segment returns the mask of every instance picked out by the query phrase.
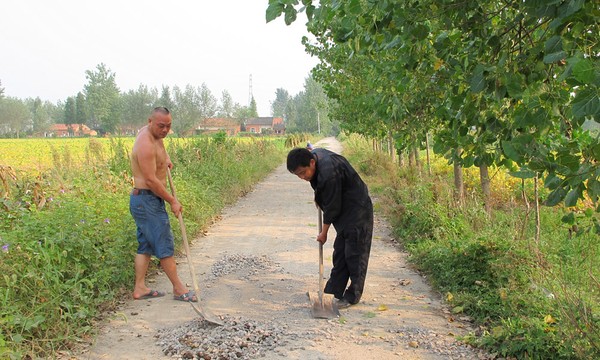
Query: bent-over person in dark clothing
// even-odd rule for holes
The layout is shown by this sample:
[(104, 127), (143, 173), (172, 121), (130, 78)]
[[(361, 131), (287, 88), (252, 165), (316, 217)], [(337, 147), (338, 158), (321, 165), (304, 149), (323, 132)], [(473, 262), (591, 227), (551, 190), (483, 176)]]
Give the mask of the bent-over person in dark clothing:
[[(354, 169), (344, 157), (326, 149), (318, 148), (311, 151), (304, 148), (297, 148), (290, 151), (287, 158), (287, 169), (293, 174), (304, 180), (309, 181), (314, 191), (316, 204), (323, 210), (323, 225), (322, 232), (317, 236), (317, 240), (323, 244), (327, 241), (327, 235), (329, 227), (332, 223), (337, 233), (333, 246), (333, 266), (330, 277), (323, 292), (335, 295), (338, 308), (345, 308), (359, 302), (363, 292), (367, 270), (373, 231), (373, 209), (371, 200), (368, 193), (368, 188)], [(351, 284), (346, 287), (349, 279)]]

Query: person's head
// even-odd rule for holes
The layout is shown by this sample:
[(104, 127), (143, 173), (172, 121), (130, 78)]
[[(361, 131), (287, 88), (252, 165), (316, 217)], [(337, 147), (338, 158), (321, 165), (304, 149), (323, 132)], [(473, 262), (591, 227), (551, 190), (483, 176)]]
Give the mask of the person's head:
[(168, 134), (171, 128), (172, 118), (169, 110), (165, 107), (157, 107), (153, 109), (151, 114), (148, 120), (148, 128), (153, 136), (157, 138), (165, 138)]
[(312, 180), (316, 170), (316, 160), (312, 153), (308, 149), (304, 148), (295, 148), (288, 153), (287, 162), (287, 168), (289, 172), (297, 176), (301, 179), (308, 181)]

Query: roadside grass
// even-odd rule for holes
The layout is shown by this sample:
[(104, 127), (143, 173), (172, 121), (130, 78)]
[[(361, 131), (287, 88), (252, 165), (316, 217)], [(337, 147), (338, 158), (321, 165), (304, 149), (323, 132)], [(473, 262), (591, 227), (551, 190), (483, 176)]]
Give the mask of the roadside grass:
[[(3, 197), (0, 201), (0, 351), (0, 358), (16, 359), (50, 357), (93, 335), (95, 322), (100, 319), (102, 310), (113, 308), (120, 298), (129, 296), (133, 278), (132, 262), (136, 248), (135, 225), (129, 213), (129, 195), (132, 185), (128, 158), (133, 139), (85, 139), (84, 145), (55, 147), (43, 167), (32, 171), (16, 170), (3, 172)], [(184, 207), (184, 219), (191, 238), (207, 227), (226, 205), (231, 203), (283, 162), (285, 157), (284, 139), (255, 139), (240, 141), (233, 139), (205, 138), (169, 139), (167, 149), (174, 163), (173, 176), (178, 196)], [(172, 226), (177, 242), (181, 239), (178, 226)], [(178, 224), (173, 217), (170, 223)]]
[[(411, 261), (419, 271), (423, 272), (451, 309), (450, 322), (459, 317), (471, 319), (477, 327), (477, 331), (463, 339), (473, 345), (485, 348), (500, 357), (524, 359), (600, 359), (600, 237), (592, 232), (576, 235), (560, 219), (568, 212), (564, 209), (542, 207), (541, 212), (542, 229), (539, 244), (534, 241), (534, 217), (519, 198), (522, 188), (521, 183), (498, 171), (492, 179), (494, 210), (491, 218), (484, 212), (476, 182), (477, 178), (471, 169), (466, 171), (467, 199), (463, 206), (456, 206), (452, 196), (452, 168), (442, 159), (434, 158), (431, 177), (424, 168), (420, 170), (397, 167), (385, 154), (373, 152), (368, 143), (359, 137), (351, 136), (344, 141), (345, 154), (359, 170), (379, 203), (378, 207), (391, 222), (398, 242), (409, 252)], [(532, 197), (531, 186), (525, 184), (525, 192)]]

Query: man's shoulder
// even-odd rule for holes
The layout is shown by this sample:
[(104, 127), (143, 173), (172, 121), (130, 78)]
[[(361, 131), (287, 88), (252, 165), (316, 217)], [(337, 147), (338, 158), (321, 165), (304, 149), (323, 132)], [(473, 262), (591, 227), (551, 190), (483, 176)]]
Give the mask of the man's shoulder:
[(323, 158), (331, 156), (334, 153), (324, 148), (314, 148), (316, 149), (312, 150), (312, 153), (317, 155), (319, 157)]
[(146, 153), (150, 152), (151, 153), (155, 153), (156, 142), (149, 132), (142, 129), (138, 134), (135, 140), (134, 145), (132, 151), (134, 153), (140, 153), (138, 152)]

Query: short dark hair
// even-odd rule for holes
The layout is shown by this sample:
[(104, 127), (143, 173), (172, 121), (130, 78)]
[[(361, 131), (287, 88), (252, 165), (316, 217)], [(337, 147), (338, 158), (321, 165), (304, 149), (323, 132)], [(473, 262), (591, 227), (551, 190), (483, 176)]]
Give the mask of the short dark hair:
[(164, 115), (169, 115), (170, 113), (169, 109), (163, 106), (158, 106), (153, 109), (152, 114), (156, 113), (160, 113)]
[(310, 160), (314, 159), (314, 155), (306, 148), (296, 148), (291, 150), (288, 154), (287, 159), (287, 170), (293, 173), (300, 167), (306, 167), (310, 165)]

